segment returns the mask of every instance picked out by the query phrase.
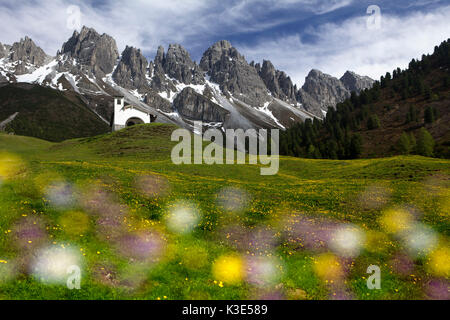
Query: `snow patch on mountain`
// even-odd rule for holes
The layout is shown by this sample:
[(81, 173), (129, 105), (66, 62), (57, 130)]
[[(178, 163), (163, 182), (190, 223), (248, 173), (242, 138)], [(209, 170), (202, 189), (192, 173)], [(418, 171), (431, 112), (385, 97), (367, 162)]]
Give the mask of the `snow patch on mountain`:
[(286, 129), (273, 114), (272, 111), (269, 110), (269, 104), (270, 106), (271, 102), (266, 102), (263, 107), (258, 108), (258, 110), (266, 115), (272, 119), (278, 126), (284, 130), (285, 129)]

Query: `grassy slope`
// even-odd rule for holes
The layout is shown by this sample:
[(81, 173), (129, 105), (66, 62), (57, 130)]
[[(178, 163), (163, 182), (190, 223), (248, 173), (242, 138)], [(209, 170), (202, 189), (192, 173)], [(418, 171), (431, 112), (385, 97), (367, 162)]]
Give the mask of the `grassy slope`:
[[(283, 233), (284, 225), (279, 222), (306, 215), (326, 217), (359, 225), (371, 234), (380, 234), (378, 219), (381, 214), (379, 210), (361, 208), (357, 200), (368, 185), (383, 185), (392, 192), (388, 207), (399, 205), (412, 205), (423, 213), (422, 220), (430, 225), (446, 239), (449, 235), (450, 225), (448, 214), (448, 185), (438, 187), (438, 192), (431, 193), (422, 182), (432, 176), (448, 177), (450, 173), (450, 161), (417, 157), (399, 157), (384, 159), (349, 161), (307, 160), (282, 157), (280, 173), (272, 177), (261, 177), (257, 166), (204, 165), (174, 166), (168, 157), (173, 143), (168, 142), (173, 127), (162, 125), (150, 125), (131, 128), (113, 134), (52, 144), (28, 138), (0, 135), (0, 148), (16, 154), (24, 160), (26, 168), (14, 180), (4, 182), (0, 195), (0, 259), (13, 260), (21, 253), (12, 246), (11, 237), (7, 231), (25, 215), (45, 217), (53, 242), (84, 248), (87, 274), (83, 279), (81, 291), (70, 291), (62, 287), (42, 285), (29, 277), (19, 276), (19, 280), (0, 284), (0, 298), (49, 299), (108, 299), (112, 298), (167, 299), (242, 299), (255, 297), (255, 288), (247, 284), (218, 286), (211, 272), (211, 265), (221, 254), (236, 251), (220, 241), (223, 229), (230, 225), (245, 227), (249, 233), (256, 225), (271, 229), (280, 224)], [(59, 219), (65, 212), (49, 207), (42, 190), (55, 175), (83, 188), (97, 183), (117, 195), (121, 203), (128, 206), (131, 216), (142, 223), (151, 223), (165, 231), (161, 218), (165, 213), (165, 206), (179, 199), (187, 199), (197, 203), (202, 213), (202, 222), (191, 236), (179, 236), (164, 231), (170, 244), (170, 252), (164, 260), (153, 268), (145, 271), (145, 282), (136, 290), (131, 291), (104, 279), (99, 281), (96, 271), (99, 265), (115, 269), (118, 275), (126, 262), (115, 254), (112, 248), (94, 232), (96, 226), (93, 219), (90, 230), (82, 238), (69, 236), (59, 225)], [(425, 297), (422, 287), (433, 277), (427, 272), (426, 261), (419, 260), (413, 272), (418, 280), (393, 273), (391, 259), (400, 248), (392, 238), (383, 235), (375, 250), (368, 249), (355, 259), (348, 276), (348, 286), (357, 299), (412, 299)], [(285, 273), (280, 281), (288, 298), (294, 298), (298, 293), (306, 299), (325, 299), (334, 291), (315, 275), (314, 269), (317, 253), (301, 249), (296, 245), (277, 237), (279, 244), (275, 252), (283, 261)], [(215, 196), (225, 185), (245, 189), (252, 197), (251, 205), (244, 214), (237, 218), (221, 211), (215, 204)], [(153, 174), (165, 177), (171, 185), (170, 193), (164, 198), (149, 199), (139, 193), (133, 182), (137, 176)], [(365, 287), (366, 267), (371, 264), (382, 265), (383, 286), (381, 291), (370, 291)], [(192, 249), (206, 252), (200, 260), (207, 262), (199, 265), (191, 262), (184, 252)]]
[(13, 84), (0, 88), (0, 121), (4, 120), (16, 112), (20, 114), (7, 127), (7, 132), (12, 132), (18, 135), (31, 136), (50, 141), (62, 141), (75, 138), (98, 135), (110, 131), (108, 124), (104, 123), (100, 118), (87, 107), (75, 93), (71, 92), (67, 92), (63, 93), (55, 90), (34, 85), (22, 84)]

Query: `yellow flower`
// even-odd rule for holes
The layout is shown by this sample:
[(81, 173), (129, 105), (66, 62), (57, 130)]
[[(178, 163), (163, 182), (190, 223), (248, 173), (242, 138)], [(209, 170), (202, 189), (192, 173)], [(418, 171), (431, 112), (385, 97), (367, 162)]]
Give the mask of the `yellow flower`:
[(322, 280), (327, 281), (340, 278), (342, 275), (342, 270), (341, 265), (337, 257), (332, 254), (328, 253), (322, 255), (317, 258), (314, 265), (314, 269), (316, 273)]
[(429, 262), (428, 267), (432, 273), (437, 276), (446, 277), (450, 277), (450, 249), (447, 247), (441, 246), (431, 253), (429, 257)]
[(381, 226), (388, 232), (394, 234), (406, 231), (410, 229), (413, 223), (413, 218), (411, 214), (407, 211), (403, 209), (390, 209), (385, 211), (380, 221)]
[(216, 260), (213, 266), (213, 274), (216, 279), (221, 279), (221, 282), (219, 284), (223, 282), (232, 284), (236, 284), (240, 283), (243, 279), (244, 275), (244, 265), (242, 260), (239, 256), (233, 255), (227, 255), (223, 256)]

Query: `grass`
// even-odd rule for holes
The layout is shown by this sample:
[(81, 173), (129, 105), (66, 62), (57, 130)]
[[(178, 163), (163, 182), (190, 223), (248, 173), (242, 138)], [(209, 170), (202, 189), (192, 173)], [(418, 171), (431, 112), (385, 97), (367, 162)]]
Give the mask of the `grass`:
[[(57, 144), (31, 138), (0, 134), (0, 175), (4, 178), (0, 188), (0, 282), (0, 299), (260, 299), (264, 298), (305, 299), (353, 298), (360, 299), (413, 299), (436, 298), (429, 282), (448, 284), (449, 268), (449, 187), (450, 161), (417, 157), (399, 157), (371, 160), (341, 161), (295, 159), (282, 156), (279, 175), (261, 177), (259, 166), (245, 165), (173, 165), (170, 159), (172, 126), (154, 124), (134, 127), (118, 132), (91, 138), (72, 140)], [(45, 283), (29, 270), (40, 256), (42, 247), (60, 248), (65, 252), (77, 252), (82, 272), (81, 290), (68, 290), (64, 283)], [(364, 236), (360, 253), (348, 258), (322, 241), (342, 224), (356, 226)], [(398, 231), (402, 216), (411, 217), (432, 229), (433, 242), (427, 242), (420, 254), (413, 255)], [(182, 198), (200, 214), (200, 219), (191, 232), (181, 233), (190, 220), (183, 219), (182, 229), (170, 227), (166, 220)], [(231, 198), (248, 199), (247, 206), (233, 212), (225, 211), (217, 201), (217, 195), (226, 187), (232, 187)], [(56, 205), (60, 199), (49, 191), (56, 182), (71, 185), (77, 201)], [(368, 290), (366, 283), (368, 265), (379, 265), (382, 273), (382, 290)], [(258, 267), (242, 272), (246, 260), (255, 265), (272, 265), (272, 273), (258, 272)], [(157, 246), (158, 250), (148, 250), (147, 242)], [(62, 271), (50, 268), (46, 275)], [(411, 222), (409, 233), (414, 234)]]

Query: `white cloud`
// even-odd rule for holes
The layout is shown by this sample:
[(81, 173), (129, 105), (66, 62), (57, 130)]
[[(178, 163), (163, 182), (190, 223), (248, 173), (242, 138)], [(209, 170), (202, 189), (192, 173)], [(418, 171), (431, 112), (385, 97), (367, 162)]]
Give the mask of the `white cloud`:
[(66, 26), (68, 17), (66, 10), (71, 5), (77, 5), (81, 8), (82, 24), (110, 34), (116, 39), (121, 51), (127, 45), (139, 47), (145, 52), (154, 52), (159, 44), (188, 42), (190, 47), (203, 45), (203, 41), (208, 38), (215, 38), (243, 32), (260, 31), (293, 20), (293, 16), (282, 15), (266, 19), (273, 12), (283, 10), (316, 13), (331, 11), (349, 4), (352, 0), (231, 0), (227, 1), (217, 0), (135, 0), (131, 1), (111, 0), (100, 6), (95, 7), (85, 1), (77, 0), (44, 0), (38, 1), (18, 0), (11, 4), (2, 3), (6, 0), (0, 0), (0, 26), (2, 33), (0, 41), (11, 44), (27, 34), (50, 54), (54, 54), (70, 36), (73, 30), (68, 30)]
[(276, 39), (267, 39), (253, 46), (237, 45), (249, 60), (261, 61), (270, 58), (276, 67), (287, 72), (297, 84), (302, 84), (306, 76), (312, 68), (319, 69), (326, 73), (339, 77), (349, 70), (377, 79), (388, 71), (391, 71), (397, 67), (406, 68), (413, 58), (420, 58), (423, 54), (432, 53), (435, 46), (450, 37), (450, 5), (427, 13), (415, 12), (403, 17), (383, 15), (381, 29), (377, 30), (369, 30), (366, 25), (367, 17), (361, 17), (350, 19), (341, 24), (328, 23), (315, 29), (306, 30), (308, 34), (314, 36), (314, 43), (305, 43), (300, 35), (292, 35)]
[[(198, 48), (202, 51), (212, 44), (210, 39), (226, 38), (254, 31), (263, 31), (299, 18), (299, 11), (306, 16), (320, 15), (353, 4), (354, 0), (154, 0), (137, 0), (131, 1), (111, 0), (100, 6), (94, 7), (86, 1), (76, 0), (17, 0), (12, 3), (0, 0), (0, 42), (11, 44), (27, 34), (49, 54), (54, 54), (71, 35), (74, 30), (67, 29), (67, 8), (71, 5), (79, 5), (82, 13), (82, 24), (95, 28), (98, 32), (111, 34), (117, 40), (120, 51), (127, 45), (140, 48), (147, 53), (154, 53), (160, 44), (166, 46), (170, 43), (180, 43), (189, 48)], [(398, 66), (405, 67), (411, 59), (432, 51), (435, 46), (450, 36), (450, 6), (426, 13), (415, 12), (403, 17), (383, 15), (382, 29), (373, 31), (366, 29), (366, 17), (352, 18), (340, 24), (327, 23), (313, 29), (303, 30), (301, 34), (292, 34), (275, 38), (271, 36), (251, 45), (247, 42), (233, 43), (250, 60), (261, 61), (269, 58), (278, 68), (287, 72), (297, 84), (301, 84), (310, 69), (315, 68), (336, 76), (341, 76), (347, 69), (376, 78)], [(304, 42), (305, 35), (313, 36), (314, 43)], [(420, 4), (424, 1), (437, 2), (434, 0), (419, 0)]]

